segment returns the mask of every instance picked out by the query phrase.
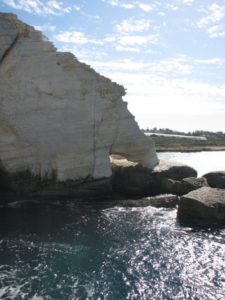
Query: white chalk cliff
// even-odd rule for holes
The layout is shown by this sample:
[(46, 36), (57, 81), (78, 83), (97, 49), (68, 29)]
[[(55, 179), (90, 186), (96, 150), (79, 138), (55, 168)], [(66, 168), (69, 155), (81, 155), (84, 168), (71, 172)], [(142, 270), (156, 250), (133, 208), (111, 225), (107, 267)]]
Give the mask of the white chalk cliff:
[(0, 160), (3, 166), (10, 172), (15, 172), (29, 170), (34, 174), (38, 174), (42, 176), (51, 175), (52, 171), (56, 172), (57, 177), (60, 181), (90, 177), (95, 178), (109, 177), (111, 174), (109, 154), (119, 154), (132, 161), (139, 162), (145, 166), (153, 167), (158, 162), (153, 142), (141, 132), (122, 98), (125, 92), (123, 87), (98, 74), (86, 64), (80, 62), (70, 53), (57, 52), (53, 45), (38, 31), (17, 19), (16, 15), (0, 13)]

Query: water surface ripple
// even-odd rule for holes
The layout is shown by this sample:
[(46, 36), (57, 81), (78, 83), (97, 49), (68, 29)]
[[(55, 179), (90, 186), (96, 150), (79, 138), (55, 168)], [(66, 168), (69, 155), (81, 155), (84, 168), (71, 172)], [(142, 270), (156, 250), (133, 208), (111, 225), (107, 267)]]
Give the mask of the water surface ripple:
[(55, 205), (37, 203), (18, 205), (14, 207), (0, 210), (0, 299), (117, 299), (212, 299), (225, 299), (225, 229), (190, 228), (180, 226), (176, 219), (176, 209), (159, 209), (151, 207), (139, 208), (121, 208), (106, 204), (73, 203), (69, 202), (65, 204), (59, 203)]

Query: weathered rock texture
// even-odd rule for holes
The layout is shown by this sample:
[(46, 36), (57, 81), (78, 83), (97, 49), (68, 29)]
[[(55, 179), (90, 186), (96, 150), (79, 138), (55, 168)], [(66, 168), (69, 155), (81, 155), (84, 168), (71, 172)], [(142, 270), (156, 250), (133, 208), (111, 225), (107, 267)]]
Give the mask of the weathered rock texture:
[(192, 177), (187, 177), (189, 178), (185, 178), (180, 181), (167, 178), (164, 179), (163, 178), (161, 187), (163, 192), (170, 193), (178, 195), (183, 195), (188, 193), (192, 191), (200, 188), (205, 186), (209, 186), (206, 179), (202, 177), (198, 178)]
[(207, 187), (203, 187), (187, 194), (181, 197), (178, 208), (178, 217), (182, 220), (194, 221), (199, 220), (203, 220), (208, 222), (223, 223), (225, 224), (225, 190), (221, 189)]
[(15, 15), (0, 13), (0, 159), (3, 165), (10, 173), (28, 170), (33, 174), (43, 177), (51, 177), (53, 171), (58, 181), (74, 180), (88, 177), (97, 179), (111, 176), (109, 154), (120, 154), (132, 161), (136, 161), (152, 169), (158, 161), (153, 143), (140, 131), (133, 117), (127, 109), (127, 104), (121, 100), (125, 92), (123, 87), (98, 74), (88, 66), (78, 61), (72, 54), (56, 52), (54, 47), (40, 32), (18, 20)]
[(113, 174), (112, 179), (114, 192), (115, 191), (119, 192), (118, 193), (128, 197), (143, 197), (155, 195), (163, 193), (170, 193), (175, 191), (169, 191), (169, 189), (166, 190), (164, 184), (165, 180), (181, 180), (188, 177), (196, 177), (198, 173), (194, 169), (188, 166), (175, 161), (167, 160), (161, 160), (157, 166), (151, 170), (149, 168), (143, 167), (139, 164), (123, 160), (116, 159), (112, 161), (112, 166)]

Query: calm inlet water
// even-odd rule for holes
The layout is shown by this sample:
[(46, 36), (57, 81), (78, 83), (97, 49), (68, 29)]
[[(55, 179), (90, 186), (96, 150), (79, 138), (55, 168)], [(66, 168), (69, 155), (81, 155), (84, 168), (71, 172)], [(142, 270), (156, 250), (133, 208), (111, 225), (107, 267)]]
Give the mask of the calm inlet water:
[(175, 209), (159, 209), (151, 207), (139, 208), (120, 208), (109, 202), (91, 203), (80, 201), (74, 201), (52, 203), (30, 202), (25, 201), (21, 204), (15, 203), (9, 208), (0, 208), (0, 299), (118, 299), (208, 299), (225, 299), (225, 229), (193, 228), (182, 226), (177, 222)]
[(186, 153), (178, 152), (164, 152), (158, 154), (159, 159), (170, 159), (174, 160), (174, 159), (186, 164), (194, 168), (198, 171), (198, 176), (202, 176), (208, 172), (219, 170), (225, 170), (225, 151), (205, 151), (201, 152)]

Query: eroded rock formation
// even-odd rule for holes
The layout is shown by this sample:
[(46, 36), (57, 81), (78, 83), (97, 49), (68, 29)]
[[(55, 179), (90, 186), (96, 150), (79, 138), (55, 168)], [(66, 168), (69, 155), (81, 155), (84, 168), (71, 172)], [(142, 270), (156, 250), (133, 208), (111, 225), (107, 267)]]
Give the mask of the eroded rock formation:
[(136, 163), (123, 160), (115, 159), (112, 163), (113, 176), (112, 177), (113, 189), (120, 194), (126, 197), (134, 197), (138, 198), (156, 195), (164, 193), (168, 193), (175, 192), (165, 188), (165, 181), (169, 181), (176, 182), (188, 177), (197, 177), (197, 171), (191, 167), (181, 163), (175, 161), (169, 160), (161, 160), (157, 166), (151, 170)]
[(127, 104), (121, 100), (125, 92), (123, 87), (98, 74), (86, 64), (80, 62), (70, 53), (57, 52), (53, 45), (38, 31), (18, 20), (15, 15), (0, 13), (0, 159), (5, 169), (12, 173), (28, 170), (35, 175), (50, 176), (55, 171), (57, 180), (62, 181), (69, 179), (74, 180), (87, 177), (96, 178), (110, 177), (111, 173), (109, 157), (110, 154), (119, 154), (131, 160), (151, 168), (158, 162), (153, 142), (140, 131), (133, 117), (127, 109)]

